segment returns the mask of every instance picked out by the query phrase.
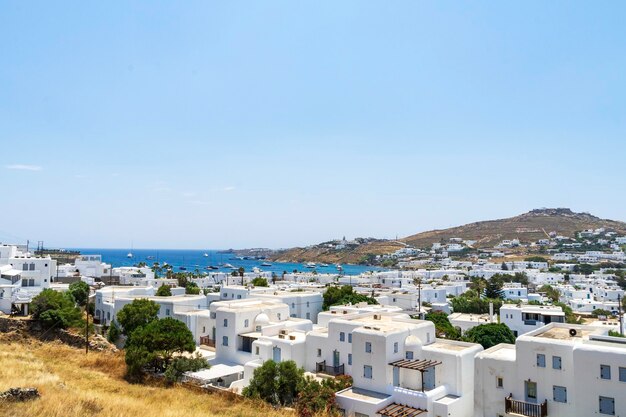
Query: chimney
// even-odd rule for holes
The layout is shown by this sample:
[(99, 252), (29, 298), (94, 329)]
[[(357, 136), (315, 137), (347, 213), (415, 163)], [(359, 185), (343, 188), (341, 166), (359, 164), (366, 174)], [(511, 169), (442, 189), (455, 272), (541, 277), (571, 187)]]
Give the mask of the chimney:
[(494, 313), (493, 302), (490, 302), (489, 305), (489, 316), (490, 314), (489, 321), (491, 323), (493, 323), (493, 317)]

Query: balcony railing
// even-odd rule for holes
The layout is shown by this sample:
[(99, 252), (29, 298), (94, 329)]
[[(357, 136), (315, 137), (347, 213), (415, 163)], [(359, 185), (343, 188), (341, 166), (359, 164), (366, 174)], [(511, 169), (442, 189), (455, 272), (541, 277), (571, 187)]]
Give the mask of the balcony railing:
[(322, 373), (333, 376), (343, 375), (344, 373), (344, 364), (338, 365), (339, 366), (334, 366), (326, 365), (326, 361), (321, 361), (323, 362), (317, 362), (316, 365), (316, 370), (318, 373)]
[(215, 340), (210, 338), (207, 336), (201, 336), (200, 339), (200, 343), (201, 345), (205, 345), (211, 347), (215, 347)]
[(505, 412), (508, 413), (518, 414), (523, 416), (532, 417), (545, 417), (548, 415), (547, 408), (547, 400), (539, 404), (522, 401), (513, 399), (511, 394), (505, 398)]

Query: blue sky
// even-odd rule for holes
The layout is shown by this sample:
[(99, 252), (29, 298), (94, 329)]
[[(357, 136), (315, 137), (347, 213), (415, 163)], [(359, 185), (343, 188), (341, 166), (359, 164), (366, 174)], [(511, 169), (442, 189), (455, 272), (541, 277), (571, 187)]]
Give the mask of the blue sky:
[(624, 2), (441, 2), (437, 1), (207, 2), (39, 2), (7, 1), (0, 3), (0, 129), (1, 241), (44, 240), (48, 246), (189, 248), (280, 247), (308, 244), (343, 236), (393, 237), (480, 220), (512, 216), (539, 207), (565, 207), (625, 221), (626, 91), (626, 31)]

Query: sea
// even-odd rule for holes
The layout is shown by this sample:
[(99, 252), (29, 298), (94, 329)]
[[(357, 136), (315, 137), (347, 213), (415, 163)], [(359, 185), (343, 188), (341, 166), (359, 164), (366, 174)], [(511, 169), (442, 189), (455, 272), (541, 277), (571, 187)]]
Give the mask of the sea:
[[(237, 268), (243, 267), (247, 273), (256, 267), (263, 271), (270, 271), (280, 275), (285, 271), (290, 272), (296, 270), (300, 272), (309, 272), (316, 271), (321, 274), (335, 274), (339, 272), (334, 263), (327, 266), (318, 265), (314, 268), (308, 268), (302, 263), (291, 263), (271, 262), (263, 260), (249, 259), (239, 259), (234, 253), (221, 253), (217, 250), (192, 250), (170, 249), (131, 249), (77, 248), (70, 248), (79, 251), (83, 255), (101, 255), (103, 262), (110, 264), (114, 267), (127, 266), (133, 266), (143, 261), (150, 266), (155, 262), (166, 263), (173, 266), (175, 272), (181, 271), (181, 267), (185, 267), (187, 272), (191, 272), (197, 269), (201, 272), (212, 272), (205, 267), (210, 266), (218, 267), (216, 271), (231, 272), (232, 268), (223, 266), (229, 264)], [(376, 267), (360, 265), (342, 264), (343, 275), (357, 275), (369, 271), (381, 271), (386, 269)], [(265, 262), (269, 262), (272, 266), (261, 266)], [(126, 256), (132, 251), (132, 258)]]

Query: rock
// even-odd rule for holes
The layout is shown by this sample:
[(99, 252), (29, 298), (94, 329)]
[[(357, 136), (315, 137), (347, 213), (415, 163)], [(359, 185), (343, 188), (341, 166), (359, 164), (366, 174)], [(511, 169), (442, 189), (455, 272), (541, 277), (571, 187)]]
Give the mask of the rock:
[(8, 390), (0, 393), (0, 401), (7, 401), (22, 402), (36, 399), (40, 397), (40, 395), (37, 388), (11, 388)]

